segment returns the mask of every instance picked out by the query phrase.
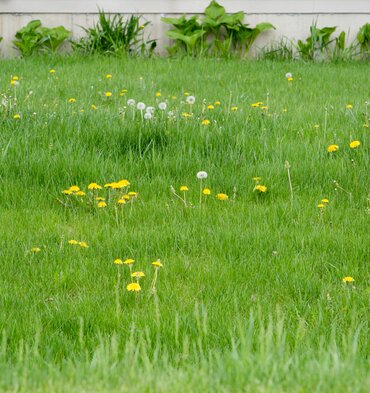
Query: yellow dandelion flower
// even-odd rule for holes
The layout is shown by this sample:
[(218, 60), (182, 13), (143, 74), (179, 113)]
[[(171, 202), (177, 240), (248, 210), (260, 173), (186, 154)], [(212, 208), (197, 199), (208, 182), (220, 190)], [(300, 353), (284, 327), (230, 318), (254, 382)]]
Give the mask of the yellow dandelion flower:
[(82, 248), (88, 248), (89, 247), (87, 243), (83, 241), (79, 241), (81, 242), (78, 242), (78, 245)]
[(120, 198), (119, 200), (118, 198), (117, 204), (121, 204), (121, 205), (126, 203), (126, 200), (122, 198)]
[(32, 247), (31, 250), (31, 252), (36, 253), (40, 252), (42, 250), (38, 247)]
[(210, 124), (210, 120), (206, 119), (205, 119), (201, 122), (203, 126), (204, 125), (209, 125)]
[(119, 186), (123, 188), (124, 187), (126, 187), (130, 185), (130, 182), (128, 180), (124, 179), (122, 181), (121, 179), (118, 183)]
[(105, 198), (103, 197), (96, 197), (96, 200), (99, 201), (105, 201)]
[(233, 106), (232, 108), (231, 106), (231, 111), (237, 111), (238, 109), (238, 107), (237, 106)]
[(70, 103), (75, 103), (76, 101), (76, 99), (74, 98), (69, 98), (68, 101)]
[(214, 105), (208, 105), (207, 107), (209, 110), (213, 110), (214, 109)]
[(320, 201), (323, 203), (327, 203), (325, 204), (329, 203), (329, 199), (325, 198)]
[(344, 283), (351, 283), (355, 281), (353, 277), (349, 276), (344, 277), (342, 280)]
[(73, 245), (78, 245), (78, 241), (73, 239), (72, 239), (68, 241), (68, 244)]
[(137, 283), (131, 283), (129, 284), (128, 284), (126, 288), (127, 288), (127, 291), (136, 292), (142, 291), (141, 290), (141, 288), (139, 284)]
[(160, 92), (156, 92), (155, 95), (157, 97), (161, 97), (161, 93)]
[(55, 70), (55, 69), (51, 69), (50, 68), (49, 73), (53, 75), (53, 73), (54, 75), (56, 71)]
[(265, 110), (269, 109), (268, 108), (268, 106), (260, 106), (260, 109)]
[(190, 189), (186, 186), (184, 185), (180, 187), (180, 191), (181, 191), (185, 192), (189, 190)]
[(187, 118), (192, 116), (193, 115), (187, 112), (183, 112), (182, 114), (182, 118), (183, 117)]
[(221, 102), (219, 101), (215, 101), (214, 105), (220, 106), (221, 104)]
[(103, 186), (106, 188), (112, 188), (112, 185), (114, 185), (114, 183), (108, 183)]
[(66, 195), (71, 195), (74, 193), (70, 190), (63, 190), (62, 193)]
[(208, 188), (204, 188), (202, 192), (204, 196), (205, 195), (207, 196), (210, 195), (211, 195), (211, 190)]
[(18, 80), (14, 80), (12, 79), (10, 83), (12, 87), (13, 86), (18, 86), (19, 85), (19, 81)]
[(316, 206), (320, 209), (321, 209), (325, 207), (326, 206), (322, 203), (321, 203)]
[(216, 196), (217, 199), (223, 201), (229, 200), (227, 199), (229, 198), (227, 194), (223, 193), (218, 193)]
[(13, 117), (13, 119), (18, 120), (21, 118), (20, 114), (15, 114)]
[(70, 187), (69, 190), (73, 192), (81, 191), (80, 190), (80, 188), (78, 186), (74, 185)]
[(107, 203), (103, 201), (99, 202), (98, 202), (97, 206), (99, 207), (97, 208), (105, 208), (107, 205)]
[(137, 192), (131, 191), (127, 194), (131, 197), (137, 196)]
[(112, 96), (112, 92), (108, 91), (106, 92), (105, 93), (105, 97), (111, 97)]
[(122, 265), (123, 263), (124, 262), (120, 259), (115, 259), (114, 262), (114, 264), (118, 265)]
[(263, 185), (256, 185), (254, 189), (255, 190), (260, 192), (261, 193), (266, 193), (267, 191), (267, 187)]
[(112, 78), (112, 74), (108, 73), (107, 75), (106, 73), (106, 77), (107, 79), (111, 79)]
[(354, 141), (352, 141), (349, 145), (351, 149), (354, 149), (360, 146), (361, 145), (360, 141), (356, 140)]
[(286, 79), (290, 82), (293, 81), (293, 77), (289, 77)]
[(134, 263), (136, 261), (133, 259), (126, 259), (124, 262), (125, 265), (130, 265)]
[(184, 92), (184, 96), (189, 96), (191, 94), (188, 92)]
[(130, 200), (130, 196), (127, 194), (123, 195), (122, 198), (126, 200)]
[(133, 273), (132, 272), (131, 277), (136, 278), (140, 278), (145, 277), (145, 276), (144, 272), (140, 271), (138, 271)]
[(12, 80), (18, 81), (19, 79), (20, 78), (16, 75), (15, 74), (12, 78)]
[(353, 107), (353, 105), (351, 104), (347, 104), (346, 107), (348, 109), (352, 109)]
[(253, 177), (252, 179), (256, 182), (260, 181), (261, 179), (261, 177)]
[(157, 268), (159, 268), (163, 267), (162, 262), (161, 264), (160, 260), (158, 260), (153, 262), (152, 261), (152, 265)]
[(84, 192), (80, 190), (81, 191), (77, 191), (75, 195), (78, 196), (85, 196), (86, 195), (85, 192)]
[(88, 185), (88, 189), (91, 190), (97, 190), (102, 189), (102, 187), (96, 183), (91, 183)]
[(339, 146), (334, 144), (333, 145), (329, 145), (327, 149), (328, 152), (330, 153), (335, 152), (339, 150)]

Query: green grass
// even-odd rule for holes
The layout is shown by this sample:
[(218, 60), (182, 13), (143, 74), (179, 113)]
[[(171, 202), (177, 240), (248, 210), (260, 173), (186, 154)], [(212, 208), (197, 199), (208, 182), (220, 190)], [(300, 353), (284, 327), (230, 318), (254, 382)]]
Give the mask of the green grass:
[[(366, 102), (369, 98), (367, 64), (319, 64), (222, 61), (129, 60), (68, 57), (2, 61), (0, 91), (8, 97), (8, 109), (0, 108), (0, 258), (1, 264), (0, 287), (0, 391), (13, 392), (311, 392), (369, 392), (368, 312), (369, 308), (368, 174)], [(138, 191), (139, 198), (124, 206), (116, 218), (113, 199), (104, 210), (84, 203), (65, 208), (63, 190), (78, 184), (85, 192), (90, 182), (103, 184), (127, 178), (131, 183), (130, 191)], [(115, 258), (135, 258), (134, 269), (145, 271), (140, 294), (126, 292), (129, 281), (128, 266), (114, 266)], [(128, 97), (153, 106), (164, 100), (169, 104), (164, 116), (157, 110), (153, 120), (142, 121), (139, 111), (125, 108)], [(197, 171), (208, 171), (208, 179), (202, 183), (213, 191), (200, 207)], [(156, 296), (149, 291), (154, 269), (150, 263), (160, 257), (164, 267), (159, 272)], [(187, 207), (170, 192), (171, 184), (177, 191), (181, 185), (188, 185)], [(190, 112), (183, 93), (188, 92), (197, 98), (190, 118), (181, 117), (183, 112)], [(269, 192), (257, 196), (252, 177), (259, 176)], [(16, 89), (17, 107), (10, 107), (15, 92), (9, 81), (15, 74), (21, 79)], [(88, 242), (89, 249), (68, 245), (69, 238)], [(268, 102), (268, 111), (249, 106), (256, 101)], [(329, 198), (329, 205), (321, 211), (317, 206), (322, 198)], [(221, 192), (229, 194), (229, 201), (219, 201), (214, 196)], [(356, 285), (344, 285), (342, 277), (353, 276)], [(222, 104), (211, 112), (205, 107), (219, 99)], [(289, 161), (293, 198), (289, 185), (285, 161)], [(336, 143), (340, 150), (329, 155), (326, 148)], [(348, 146), (353, 139), (362, 142), (356, 150)], [(292, 71), (295, 80), (288, 82), (284, 75)], [(30, 253), (31, 247), (41, 247), (40, 253)], [(202, 119), (210, 119), (211, 125), (201, 125)], [(169, 110), (174, 112), (172, 121), (166, 118)], [(106, 91), (114, 93), (108, 100), (104, 95)], [(123, 88), (128, 90), (125, 96), (118, 96)], [(117, 289), (117, 269), (121, 275)]]

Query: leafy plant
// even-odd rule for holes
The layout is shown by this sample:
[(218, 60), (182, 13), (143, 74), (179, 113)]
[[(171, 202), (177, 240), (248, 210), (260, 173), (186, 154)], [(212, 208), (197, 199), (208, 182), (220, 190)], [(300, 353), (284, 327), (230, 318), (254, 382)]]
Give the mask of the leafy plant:
[(174, 54), (184, 52), (190, 54), (194, 56), (202, 51), (202, 38), (205, 33), (202, 26), (198, 21), (197, 16), (194, 16), (187, 20), (185, 16), (181, 16), (180, 18), (162, 18), (161, 20), (166, 23), (170, 24), (175, 27), (167, 32), (167, 36), (175, 41), (175, 44), (171, 47), (166, 47), (170, 55), (176, 55)]
[(369, 56), (370, 40), (370, 23), (365, 23), (360, 29), (357, 35), (357, 39), (360, 46), (360, 52), (365, 59)]
[(131, 55), (146, 54), (151, 54), (154, 50), (156, 46), (156, 40), (144, 40), (143, 35), (144, 29), (150, 22), (140, 23), (140, 16), (133, 15), (126, 20), (121, 14), (116, 14), (112, 17), (107, 17), (103, 10), (99, 10), (99, 21), (91, 28), (83, 28), (87, 36), (77, 41), (72, 43), (74, 49), (89, 54), (95, 53), (108, 54), (127, 54)]
[(329, 49), (329, 45), (334, 41), (331, 37), (332, 33), (334, 33), (336, 29), (336, 26), (332, 27), (325, 27), (321, 29), (317, 28), (317, 24), (316, 23), (310, 26), (310, 35), (305, 42), (298, 40), (297, 47), (299, 53), (302, 59), (309, 60), (322, 60)]
[(249, 27), (248, 25), (243, 23), (244, 15), (243, 11), (232, 14), (227, 14), (225, 8), (213, 0), (204, 11), (205, 15), (200, 21), (196, 15), (187, 20), (185, 16), (178, 18), (162, 18), (163, 22), (170, 24), (174, 27), (166, 33), (168, 37), (175, 40), (175, 44), (168, 49), (171, 56), (177, 54), (183, 49), (186, 53), (192, 56), (203, 54), (213, 56), (228, 57), (234, 53), (247, 55), (251, 46), (261, 32), (275, 27), (269, 23), (260, 23), (254, 28)]
[(44, 52), (56, 52), (59, 47), (71, 34), (71, 32), (67, 30), (62, 26), (55, 27), (53, 28), (43, 27), (40, 20), (33, 20), (24, 27), (19, 30), (15, 35), (16, 40), (12, 41), (17, 49), (21, 52), (22, 56), (28, 56), (37, 53)]

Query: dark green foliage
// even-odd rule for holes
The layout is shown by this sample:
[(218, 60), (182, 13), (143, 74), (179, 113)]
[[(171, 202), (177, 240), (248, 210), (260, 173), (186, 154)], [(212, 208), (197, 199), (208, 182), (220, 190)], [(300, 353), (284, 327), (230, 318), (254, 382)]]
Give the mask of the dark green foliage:
[(143, 30), (150, 22), (140, 23), (140, 16), (133, 15), (126, 20), (121, 14), (116, 14), (112, 17), (105, 14), (103, 10), (99, 10), (99, 21), (91, 28), (83, 28), (87, 35), (78, 41), (73, 42), (73, 48), (86, 54), (98, 53), (103, 54), (113, 54), (117, 55), (127, 54), (132, 56), (137, 55), (151, 54), (156, 46), (156, 40), (145, 40), (143, 36)]
[(368, 58), (369, 57), (370, 37), (370, 23), (365, 23), (360, 29), (357, 35), (357, 39), (360, 46), (360, 50), (361, 54), (364, 58)]
[(332, 27), (325, 27), (321, 29), (317, 28), (317, 24), (316, 23), (310, 26), (310, 35), (305, 42), (298, 40), (297, 47), (299, 53), (302, 59), (307, 60), (322, 60), (328, 52), (329, 46), (334, 40), (330, 38), (333, 32), (334, 33), (336, 29), (336, 26)]
[(234, 54), (241, 55), (247, 55), (251, 46), (261, 32), (275, 27), (269, 23), (260, 23), (254, 28), (249, 27), (248, 25), (243, 23), (244, 15), (243, 11), (232, 14), (227, 14), (225, 8), (220, 5), (216, 1), (212, 1), (206, 9), (204, 18), (200, 20), (196, 15), (188, 19), (184, 15), (179, 18), (162, 18), (162, 21), (173, 26), (173, 28), (167, 32), (167, 36), (176, 42), (167, 50), (171, 56), (183, 53), (193, 56), (207, 55), (226, 58)]
[(17, 49), (21, 52), (22, 56), (27, 56), (38, 53), (56, 52), (59, 47), (71, 34), (71, 32), (67, 30), (62, 26), (55, 27), (53, 28), (43, 27), (40, 20), (33, 20), (24, 27), (19, 30), (15, 35), (16, 40), (12, 41)]

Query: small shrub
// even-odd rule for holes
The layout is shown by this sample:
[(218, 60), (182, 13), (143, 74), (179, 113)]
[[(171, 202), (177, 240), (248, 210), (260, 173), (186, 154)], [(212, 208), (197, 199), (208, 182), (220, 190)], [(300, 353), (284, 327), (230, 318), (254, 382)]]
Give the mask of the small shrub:
[(336, 29), (336, 26), (332, 27), (317, 28), (317, 24), (316, 23), (310, 26), (310, 35), (305, 42), (298, 40), (297, 47), (299, 53), (302, 59), (307, 60), (323, 60), (329, 51), (329, 45), (335, 40), (331, 38), (332, 33), (334, 33)]
[(357, 35), (357, 39), (360, 47), (360, 52), (361, 56), (365, 59), (369, 57), (370, 39), (370, 23), (365, 23), (360, 29)]
[(145, 41), (143, 37), (143, 31), (149, 22), (145, 22), (144, 24), (140, 24), (140, 16), (133, 15), (128, 19), (125, 20), (123, 16), (117, 14), (112, 17), (107, 17), (103, 10), (99, 10), (99, 21), (91, 28), (83, 28), (87, 35), (78, 41), (72, 43), (74, 49), (82, 52), (86, 54), (100, 53), (101, 54), (128, 54), (132, 56), (142, 54), (151, 54), (156, 46), (156, 40), (149, 40)]
[(247, 24), (243, 24), (244, 15), (243, 11), (232, 14), (227, 14), (225, 8), (213, 0), (204, 11), (205, 17), (200, 21), (196, 15), (188, 19), (184, 15), (179, 18), (161, 18), (162, 21), (173, 26), (173, 28), (167, 32), (167, 36), (175, 41), (174, 46), (166, 48), (171, 56), (183, 53), (193, 56), (207, 55), (221, 57), (229, 57), (233, 54), (243, 55), (247, 55), (251, 46), (255, 40), (263, 31), (274, 28), (273, 24), (267, 23), (261, 23), (252, 28)]
[(60, 46), (71, 34), (71, 32), (67, 30), (62, 26), (55, 27), (53, 28), (43, 27), (40, 20), (33, 20), (24, 27), (19, 30), (15, 35), (16, 40), (12, 41), (16, 48), (20, 51), (22, 56), (27, 56), (40, 53), (56, 52)]

